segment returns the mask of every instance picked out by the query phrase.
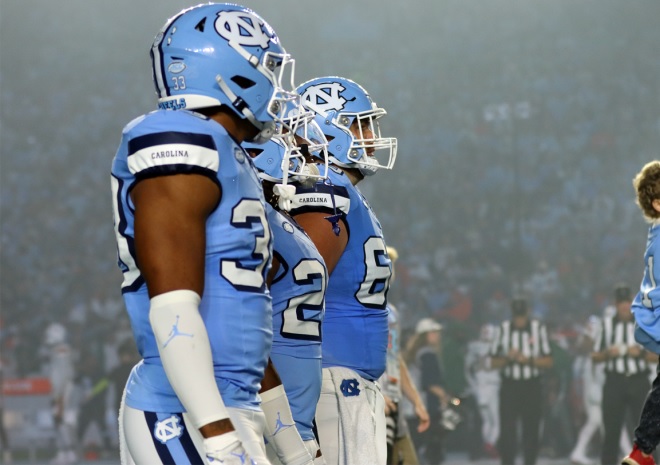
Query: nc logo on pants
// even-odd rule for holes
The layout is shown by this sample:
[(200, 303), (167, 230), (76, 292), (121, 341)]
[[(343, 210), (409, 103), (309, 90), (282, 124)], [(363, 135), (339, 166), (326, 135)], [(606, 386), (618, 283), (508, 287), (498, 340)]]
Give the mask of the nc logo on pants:
[(154, 435), (160, 442), (164, 444), (168, 441), (172, 439), (180, 437), (183, 433), (183, 426), (180, 425), (180, 420), (178, 416), (174, 415), (164, 420), (160, 421), (155, 424), (154, 431)]
[(360, 389), (358, 388), (359, 384), (357, 379), (344, 379), (340, 385), (340, 389), (342, 393), (345, 397), (356, 396), (360, 395)]

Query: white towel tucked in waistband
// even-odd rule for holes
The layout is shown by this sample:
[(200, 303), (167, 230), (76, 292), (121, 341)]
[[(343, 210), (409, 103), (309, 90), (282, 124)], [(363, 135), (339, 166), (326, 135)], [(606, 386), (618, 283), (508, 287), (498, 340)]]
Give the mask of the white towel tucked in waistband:
[[(377, 384), (361, 377), (354, 371), (343, 367), (332, 367), (327, 369), (330, 373), (336, 391), (340, 421), (339, 439), (340, 443), (339, 465), (383, 465), (386, 460), (386, 450), (384, 416), (384, 401)], [(383, 420), (378, 420), (381, 415)]]

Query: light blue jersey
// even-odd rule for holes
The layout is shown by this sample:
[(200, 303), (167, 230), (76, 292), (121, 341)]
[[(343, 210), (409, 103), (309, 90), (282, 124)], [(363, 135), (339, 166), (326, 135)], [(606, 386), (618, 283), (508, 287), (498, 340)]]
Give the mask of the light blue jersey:
[[(646, 248), (644, 256), (645, 269), (640, 288), (632, 303), (631, 307), (638, 327), (635, 334), (637, 341), (646, 348), (656, 353), (660, 353), (660, 289), (658, 285), (660, 281), (660, 225), (654, 224), (649, 229)], [(659, 262), (655, 263), (657, 258)]]
[(328, 227), (332, 227), (332, 216), (341, 215), (347, 224), (349, 239), (341, 258), (330, 276), (326, 296), (326, 311), (323, 324), (323, 367), (339, 366), (349, 368), (368, 380), (376, 381), (385, 370), (388, 339), (388, 327), (387, 294), (392, 271), (392, 264), (387, 254), (381, 226), (367, 201), (341, 170), (334, 168), (329, 171), (328, 180), (319, 182), (310, 188), (298, 187), (293, 204), (292, 214), (316, 211), (328, 213), (329, 218)]
[(315, 438), (312, 428), (318, 400), (320, 395), (322, 378), (321, 365), (321, 327), (324, 311), (324, 297), (327, 284), (327, 271), (322, 257), (311, 240), (293, 220), (267, 205), (268, 220), (271, 227), (274, 241), (273, 252), (280, 264), (270, 288), (273, 301), (273, 344), (271, 352), (271, 358), (282, 381), (297, 428), (303, 440), (311, 440)]
[(129, 194), (135, 183), (142, 179), (157, 176), (192, 173), (204, 175), (217, 183), (221, 190), (221, 200), (206, 222), (206, 260), (204, 291), (199, 309), (209, 334), (216, 378), (223, 400), (228, 407), (257, 409), (259, 405), (258, 392), (272, 342), (272, 312), (270, 295), (265, 285), (272, 249), (271, 232), (267, 221), (261, 185), (250, 159), (219, 124), (196, 113), (185, 111), (159, 110), (136, 119), (124, 128), (122, 140), (112, 165), (112, 183), (119, 265), (124, 275), (122, 290), (138, 349), (143, 359), (133, 370), (127, 384), (126, 404), (137, 409), (156, 412), (184, 411), (165, 374), (148, 316), (150, 304), (146, 286), (135, 259), (134, 240), (134, 208)]

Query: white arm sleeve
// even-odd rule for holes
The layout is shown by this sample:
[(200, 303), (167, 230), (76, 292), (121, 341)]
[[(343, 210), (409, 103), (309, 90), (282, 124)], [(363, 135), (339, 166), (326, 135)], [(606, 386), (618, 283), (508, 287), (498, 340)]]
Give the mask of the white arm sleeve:
[(262, 401), (262, 409), (266, 417), (266, 429), (265, 434), (266, 438), (272, 445), (280, 461), (284, 465), (313, 465), (313, 460), (296, 427), (284, 388), (281, 384), (260, 394)]
[(156, 338), (160, 355), (167, 377), (175, 392), (197, 428), (214, 421), (229, 417), (215, 380), (210, 344), (206, 328), (199, 312), (200, 295), (190, 290), (176, 290), (156, 296), (151, 299), (149, 319)]

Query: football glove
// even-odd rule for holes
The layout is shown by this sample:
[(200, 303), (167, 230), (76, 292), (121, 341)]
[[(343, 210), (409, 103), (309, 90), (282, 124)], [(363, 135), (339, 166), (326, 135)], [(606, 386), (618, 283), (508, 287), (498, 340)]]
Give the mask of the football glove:
[(227, 444), (227, 438), (222, 435), (203, 439), (203, 444), (206, 456), (207, 462), (212, 465), (258, 465), (248, 455), (237, 436), (234, 440)]

